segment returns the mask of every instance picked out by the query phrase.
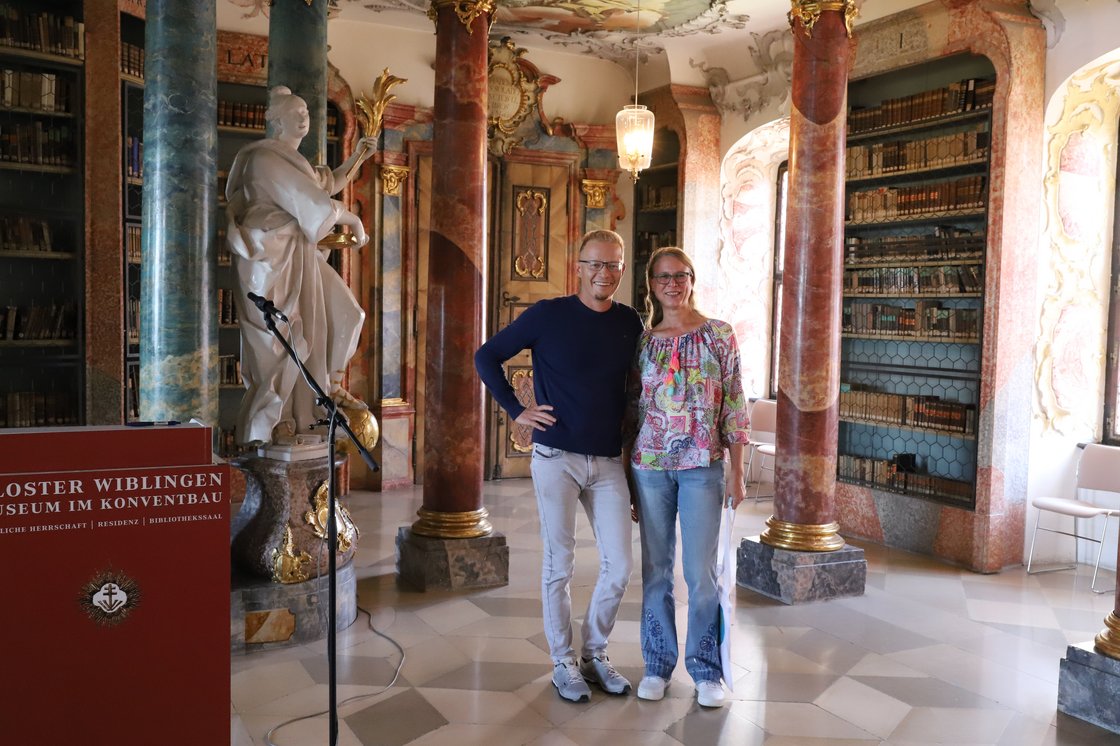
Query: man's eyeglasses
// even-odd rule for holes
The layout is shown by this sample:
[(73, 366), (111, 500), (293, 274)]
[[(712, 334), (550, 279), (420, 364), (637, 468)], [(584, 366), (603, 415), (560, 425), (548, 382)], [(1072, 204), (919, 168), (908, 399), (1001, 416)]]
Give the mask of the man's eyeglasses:
[(579, 263), (587, 265), (591, 272), (595, 273), (605, 269), (610, 272), (617, 273), (622, 271), (625, 263), (616, 261), (611, 262), (607, 262), (596, 260), (578, 260)]
[(652, 275), (653, 280), (660, 285), (666, 286), (673, 282), (677, 284), (683, 284), (691, 279), (693, 276), (691, 272), (679, 272), (675, 273), (664, 273)]

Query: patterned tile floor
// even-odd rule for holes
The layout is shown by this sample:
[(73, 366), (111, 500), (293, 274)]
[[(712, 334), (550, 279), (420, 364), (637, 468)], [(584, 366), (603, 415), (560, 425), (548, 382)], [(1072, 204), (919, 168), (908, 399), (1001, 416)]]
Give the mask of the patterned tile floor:
[[(393, 645), (369, 629), (365, 615), (338, 636), (338, 700), (372, 694), (340, 708), (340, 743), (344, 746), (590, 745), (631, 746), (839, 746), (931, 744), (1021, 746), (1100, 746), (1120, 743), (1120, 737), (1056, 712), (1058, 665), (1068, 643), (1092, 639), (1113, 606), (1112, 594), (1095, 595), (1088, 590), (1091, 568), (1029, 576), (1019, 567), (996, 575), (978, 575), (905, 552), (865, 544), (869, 580), (863, 597), (789, 607), (738, 588), (732, 654), (739, 671), (726, 708), (701, 711), (682, 666), (661, 703), (609, 696), (595, 689), (588, 705), (560, 701), (552, 687), (539, 610), (539, 541), (535, 505), (528, 479), (487, 483), (485, 501), (496, 529), (506, 535), (510, 551), (510, 581), (507, 587), (467, 593), (416, 593), (396, 588), (394, 545), (397, 527), (411, 523), (422, 498), (419, 488), (352, 495), (348, 505), (362, 532), (356, 564), (360, 606), (372, 612), (372, 625), (404, 647), (406, 658), (395, 685), (386, 690), (401, 657)], [(325, 710), (327, 698), (326, 644), (320, 643), (232, 658), (231, 736), (234, 746), (264, 745), (269, 729), (289, 719)], [(636, 684), (642, 673), (639, 645), (640, 577), (636, 571), (622, 608), (609, 651), (616, 666)], [(581, 515), (573, 609), (585, 609), (597, 567), (594, 542), (585, 518)], [(327, 743), (327, 718), (322, 716), (297, 722), (272, 736), (277, 746)], [(737, 538), (760, 533), (770, 512), (769, 502), (741, 505), (734, 530)]]

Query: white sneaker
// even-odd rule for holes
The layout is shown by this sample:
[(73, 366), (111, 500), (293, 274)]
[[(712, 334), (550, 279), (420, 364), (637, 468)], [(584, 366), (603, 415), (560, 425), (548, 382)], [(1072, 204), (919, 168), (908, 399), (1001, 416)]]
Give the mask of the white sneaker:
[(724, 705), (726, 696), (722, 684), (718, 681), (702, 681), (697, 683), (696, 687), (697, 695), (697, 700), (700, 705), (706, 707), (721, 707)]
[(644, 676), (640, 682), (637, 691), (637, 697), (644, 700), (657, 701), (663, 699), (666, 690), (669, 683), (666, 679), (655, 676)]

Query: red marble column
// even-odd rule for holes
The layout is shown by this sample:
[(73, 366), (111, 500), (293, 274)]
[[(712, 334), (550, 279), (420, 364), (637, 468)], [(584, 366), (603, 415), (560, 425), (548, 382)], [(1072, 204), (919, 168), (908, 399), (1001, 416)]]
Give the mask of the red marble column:
[(459, 1), (433, 0), (431, 12), (435, 17), (437, 45), (436, 49), (431, 224), (427, 314), (425, 443), (422, 510), (412, 532), (446, 539), (486, 535), (491, 531), (482, 502), (484, 424), (482, 386), (474, 371), (473, 354), (483, 340), (485, 252), (488, 31), (494, 7), (492, 0)]
[(774, 510), (760, 541), (783, 549), (825, 551), (841, 548), (835, 507), (843, 240), (846, 106), (849, 38), (845, 15), (848, 2), (813, 2), (794, 0), (791, 16), (795, 46), (792, 79), (789, 179), (777, 412), (778, 423)]

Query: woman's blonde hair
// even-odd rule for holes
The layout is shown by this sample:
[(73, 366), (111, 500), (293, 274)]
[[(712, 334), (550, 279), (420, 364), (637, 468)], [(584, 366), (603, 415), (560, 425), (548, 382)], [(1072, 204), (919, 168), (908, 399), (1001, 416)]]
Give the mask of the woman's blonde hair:
[[(692, 287), (695, 288), (696, 271), (693, 263), (683, 249), (673, 246), (667, 246), (658, 249), (650, 256), (646, 268), (646, 292), (645, 307), (648, 327), (655, 328), (664, 318), (663, 310), (653, 291), (653, 279), (654, 269), (659, 259), (667, 256), (675, 258), (685, 265), (692, 274)], [(698, 312), (694, 292), (690, 292), (688, 299), (688, 304), (691, 309)]]

